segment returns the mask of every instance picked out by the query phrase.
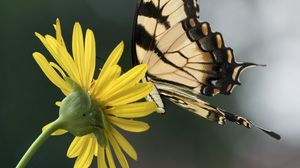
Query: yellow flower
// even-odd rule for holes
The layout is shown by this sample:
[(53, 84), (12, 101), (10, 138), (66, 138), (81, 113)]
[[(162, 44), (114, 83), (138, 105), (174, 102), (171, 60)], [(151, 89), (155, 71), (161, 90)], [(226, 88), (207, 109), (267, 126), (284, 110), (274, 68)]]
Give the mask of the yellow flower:
[[(68, 149), (67, 156), (71, 158), (77, 158), (74, 167), (82, 168), (83, 167), (89, 167), (95, 155), (99, 168), (116, 167), (113, 159), (112, 152), (113, 151), (122, 167), (130, 167), (123, 152), (127, 153), (132, 159), (137, 160), (137, 156), (136, 152), (132, 146), (118, 131), (115, 126), (127, 131), (134, 132), (142, 132), (149, 129), (149, 124), (132, 119), (147, 116), (156, 110), (156, 105), (152, 102), (136, 102), (149, 94), (153, 88), (152, 83), (139, 83), (145, 74), (147, 69), (146, 65), (138, 65), (121, 76), (121, 67), (117, 65), (124, 48), (124, 44), (120, 43), (112, 52), (108, 58), (96, 79), (94, 79), (96, 52), (95, 38), (92, 30), (87, 29), (86, 34), (84, 39), (81, 27), (79, 23), (75, 23), (73, 31), (72, 42), (72, 52), (73, 56), (68, 52), (63, 39), (59, 19), (54, 26), (56, 31), (56, 38), (49, 35), (42, 36), (36, 32), (36, 35), (51, 54), (56, 62), (48, 62), (42, 54), (37, 52), (33, 53), (34, 58), (42, 70), (51, 82), (59, 88), (67, 96), (71, 94), (73, 89), (67, 79), (71, 79), (75, 83), (86, 93), (93, 104), (98, 108), (97, 112), (103, 117), (103, 121), (91, 128), (99, 132), (94, 132), (81, 136), (76, 136)], [(60, 129), (51, 135), (60, 135), (66, 133), (66, 130)], [(103, 143), (98, 137), (100, 132), (103, 136)], [(65, 101), (56, 103), (59, 107)], [(50, 125), (46, 125), (43, 129), (47, 128)]]

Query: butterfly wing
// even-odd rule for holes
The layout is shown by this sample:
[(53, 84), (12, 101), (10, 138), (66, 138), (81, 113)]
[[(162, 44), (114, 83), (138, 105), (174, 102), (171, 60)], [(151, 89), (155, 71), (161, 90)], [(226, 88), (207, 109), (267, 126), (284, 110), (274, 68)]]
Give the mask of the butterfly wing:
[[(222, 37), (219, 33), (212, 33), (210, 29), (209, 24), (205, 22), (201, 23), (197, 21), (199, 8), (197, 1), (191, 0), (143, 0), (138, 2), (133, 37), (133, 52), (135, 64), (143, 63), (148, 64), (147, 80), (158, 81), (169, 83), (173, 83), (192, 90), (197, 94), (208, 95), (215, 95), (219, 93), (228, 94), (232, 92), (234, 85), (239, 84), (238, 76), (242, 69), (248, 66), (248, 64), (236, 64), (231, 49), (224, 47)], [(164, 106), (156, 88), (154, 91), (146, 99), (156, 102), (159, 108), (158, 112), (164, 112)]]
[(250, 120), (240, 116), (227, 112), (226, 111), (216, 107), (212, 106), (206, 102), (203, 101), (198, 98), (198, 96), (189, 90), (185, 90), (185, 89), (176, 85), (163, 83), (159, 82), (155, 82), (156, 87), (159, 91), (160, 94), (167, 98), (172, 102), (202, 117), (207, 119), (207, 120), (215, 122), (221, 125), (222, 125), (226, 124), (226, 120), (243, 126), (247, 128), (251, 128), (252, 125), (256, 127), (267, 134), (276, 139), (281, 139), (280, 135), (272, 131), (268, 130), (265, 129), (255, 124)]
[(208, 23), (197, 21), (197, 2), (192, 0), (177, 0), (161, 1), (157, 0), (149, 1), (141, 1), (137, 15), (134, 38), (135, 55), (138, 63), (143, 63), (148, 64), (148, 75), (153, 79), (170, 83), (175, 83), (184, 87), (188, 87), (198, 93), (207, 96), (213, 96), (219, 93), (224, 94), (230, 94), (235, 86), (239, 84), (238, 77), (241, 71), (245, 68), (255, 64), (243, 63), (239, 64), (235, 62), (232, 50), (224, 45), (223, 39), (221, 34), (212, 32)]
[[(217, 94), (230, 94), (233, 90), (235, 86), (240, 84), (238, 77), (244, 68), (257, 65), (250, 63), (237, 63), (235, 61), (232, 49), (225, 46), (222, 35), (211, 31), (210, 25), (206, 22), (202, 22), (198, 21), (198, 8), (197, 1), (193, 0), (141, 0), (138, 4), (133, 39), (133, 56), (137, 64), (143, 63), (148, 65), (147, 77), (143, 80), (151, 81), (155, 84), (156, 88), (147, 99), (157, 103), (160, 112), (164, 112), (163, 104), (160, 95), (163, 95), (174, 103), (211, 121), (214, 121), (220, 124), (224, 124), (226, 119), (249, 128), (253, 123), (249, 120), (224, 111), (214, 107), (199, 99), (199, 95), (209, 96), (213, 96)], [(267, 133), (268, 131), (258, 127)]]
[(176, 85), (162, 82), (155, 82), (155, 85), (158, 90), (160, 94), (168, 99), (172, 102), (200, 116), (209, 120), (217, 123), (221, 125), (224, 125), (226, 121), (225, 114), (219, 109), (210, 105), (207, 103), (199, 99), (196, 94), (195, 94), (189, 90), (186, 89)]

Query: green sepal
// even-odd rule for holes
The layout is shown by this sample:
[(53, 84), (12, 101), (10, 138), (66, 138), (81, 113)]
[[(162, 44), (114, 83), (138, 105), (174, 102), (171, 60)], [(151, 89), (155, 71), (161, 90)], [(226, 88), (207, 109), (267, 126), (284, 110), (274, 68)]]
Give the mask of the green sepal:
[(106, 139), (104, 133), (105, 132), (101, 129), (99, 129), (93, 133), (96, 138), (98, 143), (101, 147), (105, 148), (106, 144)]
[(78, 84), (70, 78), (68, 77), (64, 77), (64, 79), (68, 85), (72, 88), (72, 91), (78, 90), (82, 90), (82, 89), (79, 84)]

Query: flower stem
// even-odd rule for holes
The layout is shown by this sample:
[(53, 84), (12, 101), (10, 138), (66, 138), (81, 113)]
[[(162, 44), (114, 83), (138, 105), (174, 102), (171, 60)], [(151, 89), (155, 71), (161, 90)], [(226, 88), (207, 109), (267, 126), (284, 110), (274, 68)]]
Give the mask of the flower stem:
[(58, 119), (51, 123), (51, 124), (47, 129), (43, 131), (40, 135), (33, 143), (23, 156), (16, 167), (17, 168), (25, 168), (25, 167), (30, 160), (31, 158), (41, 146), (48, 138), (51, 134), (61, 127), (62, 122), (60, 121), (62, 120)]

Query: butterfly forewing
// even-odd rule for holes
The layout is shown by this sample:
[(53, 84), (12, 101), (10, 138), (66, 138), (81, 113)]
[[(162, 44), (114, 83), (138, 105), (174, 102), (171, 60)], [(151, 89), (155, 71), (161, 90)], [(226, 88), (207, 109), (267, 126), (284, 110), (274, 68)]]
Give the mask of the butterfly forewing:
[(135, 28), (134, 41), (136, 55), (138, 62), (147, 64), (149, 69), (148, 74), (157, 80), (172, 82), (176, 81), (178, 84), (192, 89), (202, 95), (211, 96), (218, 94), (218, 93), (227, 94), (231, 93), (235, 85), (239, 84), (238, 79), (238, 74), (242, 71), (246, 64), (237, 64), (234, 60), (233, 54), (231, 49), (225, 47), (221, 34), (211, 32), (209, 24), (205, 22), (199, 22), (197, 18), (198, 14), (198, 6), (196, 1), (190, 0), (180, 0), (158, 1), (159, 0), (147, 1), (140, 1), (138, 10)]

